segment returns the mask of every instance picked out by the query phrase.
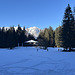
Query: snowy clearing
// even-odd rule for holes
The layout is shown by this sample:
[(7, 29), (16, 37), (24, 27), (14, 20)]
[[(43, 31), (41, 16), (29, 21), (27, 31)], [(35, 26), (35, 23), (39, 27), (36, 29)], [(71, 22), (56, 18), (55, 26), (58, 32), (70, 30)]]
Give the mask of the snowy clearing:
[(48, 51), (40, 49), (39, 48), (37, 52), (37, 48), (31, 47), (26, 47), (28, 48), (24, 47), (17, 47), (12, 50), (6, 49), (0, 49), (0, 75), (75, 75), (75, 52), (58, 52), (58, 48), (48, 48)]

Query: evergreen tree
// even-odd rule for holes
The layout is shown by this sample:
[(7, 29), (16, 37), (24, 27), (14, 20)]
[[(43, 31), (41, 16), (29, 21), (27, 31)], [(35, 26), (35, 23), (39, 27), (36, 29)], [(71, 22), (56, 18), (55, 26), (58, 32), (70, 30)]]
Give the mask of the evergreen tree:
[(71, 8), (69, 4), (68, 5), (68, 6), (65, 11), (64, 16), (62, 30), (62, 44), (65, 49), (69, 48), (70, 51), (72, 47), (72, 46), (73, 38), (72, 40), (73, 32), (72, 34), (73, 31), (72, 30), (73, 26), (74, 22), (73, 24), (74, 20), (74, 17), (73, 17)]
[(54, 32), (51, 26), (50, 26), (48, 30), (49, 32), (49, 46), (53, 47), (54, 45)]
[(55, 33), (55, 43), (57, 47), (62, 47), (62, 37), (61, 33), (62, 29), (62, 26), (58, 26), (60, 27), (56, 28)]
[(74, 9), (74, 13), (73, 14), (74, 18), (74, 22), (72, 23), (74, 23), (72, 27), (72, 35), (73, 33), (72, 37), (72, 41), (73, 39), (72, 44), (72, 48), (75, 48), (75, 6)]
[(44, 40), (43, 38), (44, 42), (44, 46), (47, 47), (51, 46), (49, 44), (50, 37), (49, 39), (49, 30), (46, 28), (45, 27), (44, 34)]
[(7, 32), (7, 47), (11, 49), (16, 46), (16, 40), (15, 31), (14, 27), (10, 27), (10, 28)]
[(1, 37), (1, 48), (5, 48), (6, 46), (6, 32), (4, 31), (6, 31), (4, 26), (3, 28), (2, 26)]
[(28, 40), (35, 40), (34, 36), (30, 34), (28, 36)]
[(18, 28), (16, 32), (17, 32), (17, 41), (19, 44), (19, 46), (22, 46), (22, 35), (21, 37), (22, 33), (22, 30), (19, 24), (18, 27)]
[(53, 27), (48, 27), (50, 28), (45, 28), (44, 30), (40, 32), (38, 39), (39, 43), (41, 46), (45, 46), (45, 48), (49, 47), (53, 47), (54, 45), (54, 32), (52, 28)]
[(1, 48), (2, 38), (2, 29), (0, 27), (0, 46)]
[(40, 33), (37, 39), (44, 39), (44, 30), (40, 31)]
[(44, 33), (44, 37), (48, 42), (50, 38), (49, 37), (49, 32), (47, 28), (45, 28)]
[[(49, 37), (47, 39), (48, 31), (47, 28), (45, 30), (43, 30), (40, 33), (38, 37), (39, 46), (43, 46), (46, 49), (48, 47), (48, 40), (49, 40)], [(45, 31), (47, 32), (45, 33)], [(47, 34), (46, 33), (47, 33)]]
[(22, 39), (22, 43), (24, 46), (24, 42), (27, 40), (26, 33), (25, 26), (22, 31), (22, 35), (21, 33), (22, 38), (21, 41)]

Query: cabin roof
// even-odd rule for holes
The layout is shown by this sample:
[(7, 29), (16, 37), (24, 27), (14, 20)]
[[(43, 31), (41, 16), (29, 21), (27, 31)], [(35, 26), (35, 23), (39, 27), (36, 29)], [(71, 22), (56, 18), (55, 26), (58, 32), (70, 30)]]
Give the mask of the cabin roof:
[(30, 41), (25, 41), (25, 43), (37, 43), (37, 41), (33, 40), (28, 40)]

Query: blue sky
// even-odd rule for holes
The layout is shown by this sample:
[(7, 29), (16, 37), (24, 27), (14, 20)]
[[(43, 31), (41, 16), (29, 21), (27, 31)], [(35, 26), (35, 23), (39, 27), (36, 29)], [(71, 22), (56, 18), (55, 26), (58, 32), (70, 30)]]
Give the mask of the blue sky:
[(42, 29), (47, 27), (48, 28), (50, 26), (54, 27), (52, 28), (54, 29), (60, 25), (62, 24), (62, 20), (64, 15), (65, 8), (67, 7), (68, 3), (69, 3), (72, 9), (73, 9), (73, 8), (75, 5), (75, 0), (0, 0), (0, 27), (4, 27), (3, 26), (7, 27), (14, 26), (12, 25), (17, 26), (19, 23), (21, 27), (25, 26), (27, 28), (35, 26), (40, 28)]

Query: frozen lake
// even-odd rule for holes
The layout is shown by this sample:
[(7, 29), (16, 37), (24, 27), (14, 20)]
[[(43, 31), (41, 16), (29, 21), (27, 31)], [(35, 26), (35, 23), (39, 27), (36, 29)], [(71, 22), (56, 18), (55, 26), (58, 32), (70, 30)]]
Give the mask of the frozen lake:
[(75, 75), (75, 52), (58, 52), (58, 48), (48, 48), (48, 51), (40, 49), (39, 48), (37, 52), (37, 48), (31, 47), (26, 47), (28, 48), (24, 47), (17, 47), (12, 50), (6, 49), (0, 49), (0, 75)]

